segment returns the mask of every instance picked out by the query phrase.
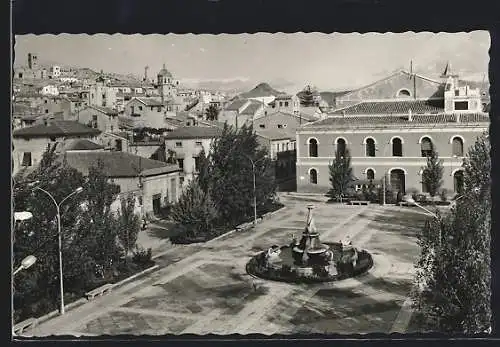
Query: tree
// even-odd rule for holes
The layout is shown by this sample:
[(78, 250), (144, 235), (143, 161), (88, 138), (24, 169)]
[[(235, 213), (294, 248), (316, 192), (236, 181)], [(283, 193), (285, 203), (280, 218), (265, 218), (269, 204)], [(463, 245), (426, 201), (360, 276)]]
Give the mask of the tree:
[(491, 326), (491, 297), (490, 248), (491, 216), (490, 176), (491, 166), (489, 143), (485, 136), (481, 136), (470, 149), (464, 161), (464, 177), (466, 185), (463, 197), (457, 201), (450, 214), (443, 217), (438, 213), (438, 218), (427, 222), (418, 238), (421, 252), (417, 265), (416, 283), (421, 284), (421, 290), (416, 290), (413, 294), (414, 307), (422, 318), (425, 329), (449, 332), (458, 332), (470, 334), (483, 332)]
[(121, 197), (121, 204), (120, 209), (118, 212), (118, 220), (119, 228), (118, 237), (125, 254), (126, 259), (131, 249), (133, 249), (136, 245), (138, 234), (140, 230), (140, 220), (139, 216), (135, 212), (135, 198), (133, 194), (128, 194), (124, 197)]
[(350, 183), (354, 180), (352, 172), (350, 152), (346, 148), (343, 154), (339, 151), (337, 151), (334, 161), (329, 165), (329, 168), (331, 188), (327, 194), (331, 199), (339, 199), (342, 203), (342, 199), (345, 195), (348, 189)]
[(433, 148), (431, 154), (427, 158), (427, 167), (423, 168), (422, 175), (422, 181), (431, 197), (433, 197), (437, 195), (443, 183), (442, 179), (444, 170), (443, 165), (443, 160), (439, 159), (438, 154)]
[(205, 114), (206, 120), (213, 121), (218, 120), (219, 108), (214, 104), (210, 104), (208, 108), (206, 109)]
[(182, 193), (177, 203), (172, 207), (171, 214), (172, 220), (176, 222), (182, 231), (182, 236), (193, 239), (197, 237), (211, 235), (209, 234), (213, 231), (214, 223), (217, 217), (217, 212), (216, 207), (209, 194), (203, 191), (196, 180), (190, 180), (190, 183)]
[(308, 87), (307, 85), (299, 96), (301, 105), (306, 107), (311, 106), (316, 106), (316, 102), (314, 99), (314, 92), (312, 87), (308, 85)]
[(259, 146), (257, 136), (253, 130), (252, 126), (245, 125), (238, 130), (226, 124), (220, 137), (212, 143), (210, 153), (203, 175), (198, 176), (200, 185), (205, 191), (209, 191), (211, 196), (219, 211), (219, 224), (236, 225), (253, 215), (253, 179), (252, 160), (255, 164), (256, 190), (257, 209), (262, 209), (267, 202), (275, 197), (276, 187), (273, 170), (270, 159), (266, 158), (267, 151)]
[(14, 190), (15, 210), (26, 210), (32, 212), (33, 218), (24, 224), (22, 230), (18, 230), (14, 246), (14, 263), (19, 264), (24, 257), (31, 254), (38, 258), (36, 264), (28, 271), (19, 273), (15, 279), (16, 292), (14, 296), (17, 319), (44, 314), (58, 306), (59, 292), (59, 268), (56, 214), (56, 208), (50, 198), (29, 185), (28, 182), (38, 181), (37, 185), (49, 191), (58, 203), (80, 186), (84, 188), (83, 192), (68, 199), (61, 206), (61, 219), (63, 264), (65, 292), (80, 295), (94, 280), (95, 264), (111, 265), (110, 261), (119, 259), (120, 253), (116, 240), (117, 221), (109, 208), (119, 190), (117, 186), (109, 183), (101, 165), (90, 169), (89, 175), (85, 177), (78, 171), (66, 165), (64, 157), (56, 158), (49, 150), (44, 153), (41, 165), (32, 173), (25, 178), (19, 177)]

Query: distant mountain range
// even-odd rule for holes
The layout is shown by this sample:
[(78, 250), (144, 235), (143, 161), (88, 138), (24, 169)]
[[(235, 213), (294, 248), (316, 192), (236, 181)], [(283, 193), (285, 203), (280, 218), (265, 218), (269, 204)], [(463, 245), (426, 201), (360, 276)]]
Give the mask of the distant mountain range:
[(250, 91), (242, 93), (238, 96), (241, 98), (254, 98), (258, 97), (275, 96), (286, 94), (273, 88), (267, 83), (260, 83), (252, 89)]

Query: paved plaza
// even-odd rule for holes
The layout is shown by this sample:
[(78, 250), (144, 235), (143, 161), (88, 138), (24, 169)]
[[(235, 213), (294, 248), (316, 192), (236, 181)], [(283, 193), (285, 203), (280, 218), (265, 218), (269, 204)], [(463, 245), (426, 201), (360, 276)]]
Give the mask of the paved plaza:
[(333, 333), (343, 334), (404, 332), (410, 318), (406, 307), (412, 279), (413, 265), (419, 255), (415, 236), (427, 217), (415, 209), (390, 206), (348, 206), (315, 201), (315, 220), (322, 242), (337, 242), (349, 236), (357, 247), (366, 249), (373, 254), (374, 265), (370, 272), (357, 278), (337, 282), (309, 285), (289, 284), (255, 279), (245, 273), (245, 265), (250, 257), (275, 244), (280, 245), (289, 243), (293, 234), (299, 235), (305, 227), (307, 198), (288, 197), (283, 199), (286, 208), (260, 223), (257, 228), (231, 234), (205, 244), (174, 246), (156, 259), (159, 269), (146, 277), (128, 284), (102, 297), (69, 311), (63, 316), (42, 323), (28, 333), (35, 336), (62, 335), (108, 335), (127, 334), (148, 335), (171, 334), (206, 334), (259, 333), (266, 334)]

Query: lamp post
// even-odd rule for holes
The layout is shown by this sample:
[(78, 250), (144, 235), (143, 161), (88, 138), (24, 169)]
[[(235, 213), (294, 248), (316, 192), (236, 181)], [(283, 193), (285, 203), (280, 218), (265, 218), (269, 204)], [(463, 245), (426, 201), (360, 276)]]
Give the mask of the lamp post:
[(59, 268), (60, 290), (60, 313), (62, 316), (65, 312), (64, 299), (63, 274), (62, 249), (62, 240), (61, 225), (60, 206), (70, 197), (83, 191), (83, 187), (79, 187), (63, 199), (62, 199), (60, 203), (57, 203), (54, 197), (47, 191), (39, 187), (35, 187), (34, 190), (39, 190), (46, 194), (51, 200), (54, 204), (56, 208), (57, 214), (58, 241), (59, 259)]
[(257, 222), (257, 210), (256, 205), (257, 201), (256, 196), (256, 181), (255, 168), (255, 164), (262, 160), (267, 158), (268, 156), (266, 155), (256, 161), (253, 160), (250, 156), (246, 155), (245, 155), (250, 161), (252, 165), (253, 179), (253, 185), (254, 211), (254, 226), (256, 226)]
[(33, 265), (37, 260), (36, 256), (30, 255), (23, 259), (20, 266), (13, 272), (13, 276), (15, 276), (18, 272), (22, 270), (27, 269)]

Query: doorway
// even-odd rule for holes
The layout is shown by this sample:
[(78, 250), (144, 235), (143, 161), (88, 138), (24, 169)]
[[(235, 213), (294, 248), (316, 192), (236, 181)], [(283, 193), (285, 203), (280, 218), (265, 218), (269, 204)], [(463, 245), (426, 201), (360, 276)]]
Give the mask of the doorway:
[(153, 211), (154, 215), (158, 215), (160, 214), (161, 206), (161, 194), (156, 194), (152, 196)]
[(390, 175), (390, 179), (391, 189), (395, 192), (399, 192), (404, 195), (405, 193), (405, 172), (401, 169), (392, 169)]

